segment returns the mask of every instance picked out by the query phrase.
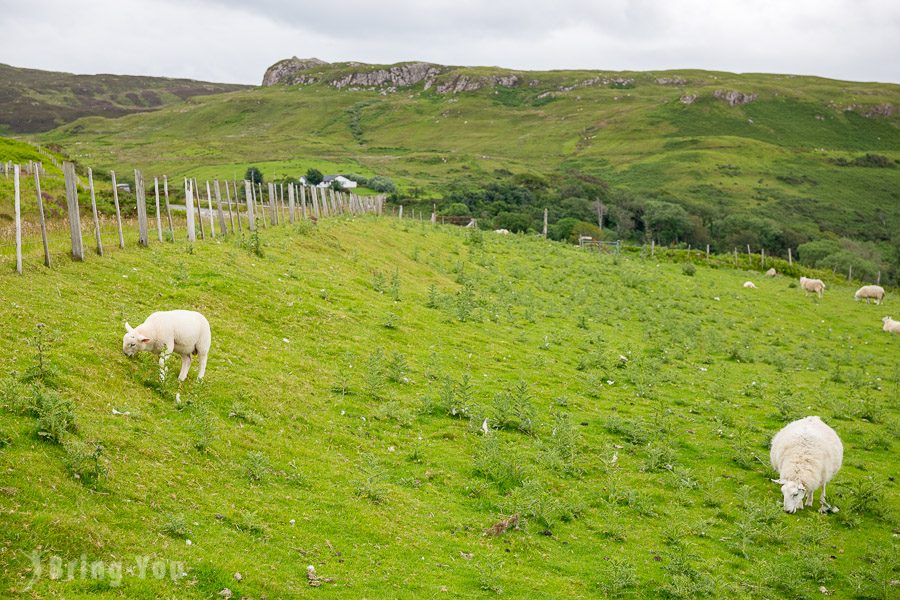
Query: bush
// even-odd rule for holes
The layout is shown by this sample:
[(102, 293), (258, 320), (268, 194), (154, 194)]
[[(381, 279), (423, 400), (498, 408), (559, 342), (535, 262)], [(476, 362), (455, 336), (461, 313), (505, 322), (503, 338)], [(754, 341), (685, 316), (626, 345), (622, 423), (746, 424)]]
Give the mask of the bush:
[(470, 216), (471, 212), (469, 208), (466, 204), (459, 202), (454, 202), (440, 210), (440, 214), (448, 216)]
[(32, 411), (37, 419), (38, 435), (52, 442), (61, 443), (66, 433), (73, 432), (75, 428), (75, 416), (72, 402), (55, 391), (40, 387), (35, 387), (32, 402)]
[(322, 172), (315, 168), (311, 168), (307, 170), (305, 176), (306, 184), (314, 186), (322, 182), (324, 178)]
[(66, 454), (65, 461), (67, 467), (74, 477), (86, 483), (93, 483), (105, 475), (107, 471), (103, 458), (104, 448), (100, 442), (85, 442), (73, 437), (69, 437), (62, 443)]
[(367, 187), (378, 192), (385, 193), (395, 193), (397, 190), (396, 186), (390, 177), (382, 176), (376, 176), (368, 179)]
[(682, 263), (682, 273), (687, 276), (694, 276), (696, 273), (696, 266), (692, 263)]
[(246, 171), (244, 177), (245, 180), (250, 180), (254, 185), (259, 184), (263, 182), (263, 176), (261, 170), (254, 166), (250, 166)]

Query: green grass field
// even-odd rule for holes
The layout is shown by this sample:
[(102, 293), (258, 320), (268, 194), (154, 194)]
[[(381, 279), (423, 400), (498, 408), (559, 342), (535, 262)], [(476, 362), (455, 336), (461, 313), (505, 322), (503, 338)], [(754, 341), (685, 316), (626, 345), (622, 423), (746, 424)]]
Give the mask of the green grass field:
[[(22, 276), (0, 273), (0, 352), (5, 358), (0, 390), (0, 595), (29, 597), (221, 598), (226, 587), (235, 597), (566, 597), (893, 598), (900, 575), (896, 457), (900, 379), (897, 338), (881, 331), (881, 319), (897, 301), (893, 292), (884, 307), (854, 303), (851, 288), (831, 282), (823, 300), (806, 297), (788, 278), (700, 266), (691, 277), (681, 265), (633, 256), (601, 256), (530, 236), (507, 236), (370, 216), (261, 230), (259, 252), (237, 238), (114, 249), (79, 264), (60, 257), (49, 271), (32, 255)], [(814, 413), (836, 428), (845, 446), (844, 466), (827, 488), (838, 514), (784, 514), (768, 460), (768, 441), (785, 423)], [(120, 350), (124, 321), (135, 325), (156, 309), (199, 309), (212, 323), (213, 343), (206, 380), (177, 386), (172, 370), (162, 383), (154, 356), (127, 359)], [(494, 537), (484, 531), (516, 513), (520, 524)], [(105, 575), (92, 580), (88, 564), (103, 561)], [(307, 565), (314, 567), (320, 587), (309, 585)], [(740, 288), (750, 278), (760, 289)]]

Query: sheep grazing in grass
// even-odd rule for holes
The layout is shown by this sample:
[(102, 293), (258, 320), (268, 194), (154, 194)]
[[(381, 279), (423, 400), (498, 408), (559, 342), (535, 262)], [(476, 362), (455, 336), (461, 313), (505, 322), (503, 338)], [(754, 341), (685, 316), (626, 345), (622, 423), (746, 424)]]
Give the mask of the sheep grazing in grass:
[(499, 228), (501, 229), (495, 229), (494, 232), (498, 234), (508, 235), (510, 232), (509, 230), (504, 228)]
[(752, 281), (747, 281), (743, 283), (743, 288), (754, 289), (758, 288), (757, 287)]
[(891, 333), (896, 333), (900, 334), (900, 321), (893, 320), (891, 316), (886, 316), (882, 319), (883, 321), (883, 331)]
[(770, 268), (765, 274), (766, 277), (774, 277), (778, 274), (777, 273), (775, 268)]
[(825, 289), (825, 285), (823, 281), (819, 279), (812, 279), (804, 277), (800, 277), (800, 286), (807, 294), (811, 292), (816, 293), (819, 298), (822, 298)]
[(784, 501), (784, 510), (791, 514), (804, 507), (812, 505), (814, 492), (821, 486), (820, 512), (837, 512), (837, 508), (831, 507), (826, 501), (826, 484), (831, 480), (841, 467), (843, 455), (843, 446), (836, 432), (817, 416), (808, 416), (787, 425), (773, 437), (771, 447), (770, 458), (772, 467), (779, 473), (779, 479), (772, 479), (774, 483), (781, 485)]
[(191, 362), (191, 354), (197, 354), (199, 361), (198, 379), (203, 379), (205, 372), (211, 341), (211, 332), (208, 320), (198, 312), (183, 310), (154, 312), (140, 325), (134, 328), (125, 322), (126, 333), (123, 338), (123, 352), (130, 357), (141, 351), (146, 351), (158, 354), (162, 352), (161, 367), (165, 357), (174, 352), (182, 356), (182, 365), (178, 380), (185, 381)]
[(854, 299), (858, 301), (865, 298), (867, 305), (870, 299), (874, 299), (877, 305), (883, 302), (885, 294), (885, 290), (881, 286), (875, 285), (866, 285), (857, 290), (854, 295)]

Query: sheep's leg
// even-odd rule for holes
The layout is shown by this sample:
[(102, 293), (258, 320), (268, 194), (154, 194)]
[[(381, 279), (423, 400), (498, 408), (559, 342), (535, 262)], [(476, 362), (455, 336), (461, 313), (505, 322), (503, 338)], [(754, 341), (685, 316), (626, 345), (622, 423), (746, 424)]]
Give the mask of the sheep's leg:
[(208, 354), (204, 353), (198, 355), (199, 361), (199, 368), (198, 379), (201, 380), (204, 378), (206, 366), (207, 362)]
[(174, 348), (174, 342), (171, 344), (167, 344), (163, 350), (160, 354), (159, 361), (159, 373), (160, 381), (164, 382), (168, 373), (167, 360), (173, 352)]
[(808, 490), (806, 496), (805, 500), (806, 498), (805, 506), (812, 506), (813, 502), (814, 495), (814, 491), (812, 490)]
[(178, 378), (180, 382), (186, 379), (191, 363), (191, 357), (188, 353), (188, 355), (182, 355), (182, 365), (180, 373)]
[(820, 505), (819, 512), (822, 513), (833, 512), (837, 512), (837, 509), (832, 507), (826, 500), (826, 489), (827, 483), (824, 483), (822, 489), (820, 500)]

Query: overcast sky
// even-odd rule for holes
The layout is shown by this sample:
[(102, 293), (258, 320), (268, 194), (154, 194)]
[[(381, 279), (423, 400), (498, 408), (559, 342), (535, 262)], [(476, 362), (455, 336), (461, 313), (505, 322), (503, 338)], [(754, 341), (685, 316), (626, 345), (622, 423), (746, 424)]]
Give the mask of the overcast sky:
[(146, 74), (258, 85), (267, 66), (289, 56), (381, 63), (420, 60), (456, 65), (493, 65), (524, 69), (554, 69), (653, 70), (679, 68), (806, 74), (852, 80), (900, 83), (900, 0), (409, 0), (326, 0), (315, 2), (280, 0), (155, 0), (0, 0), (0, 62), (17, 66), (82, 73)]

